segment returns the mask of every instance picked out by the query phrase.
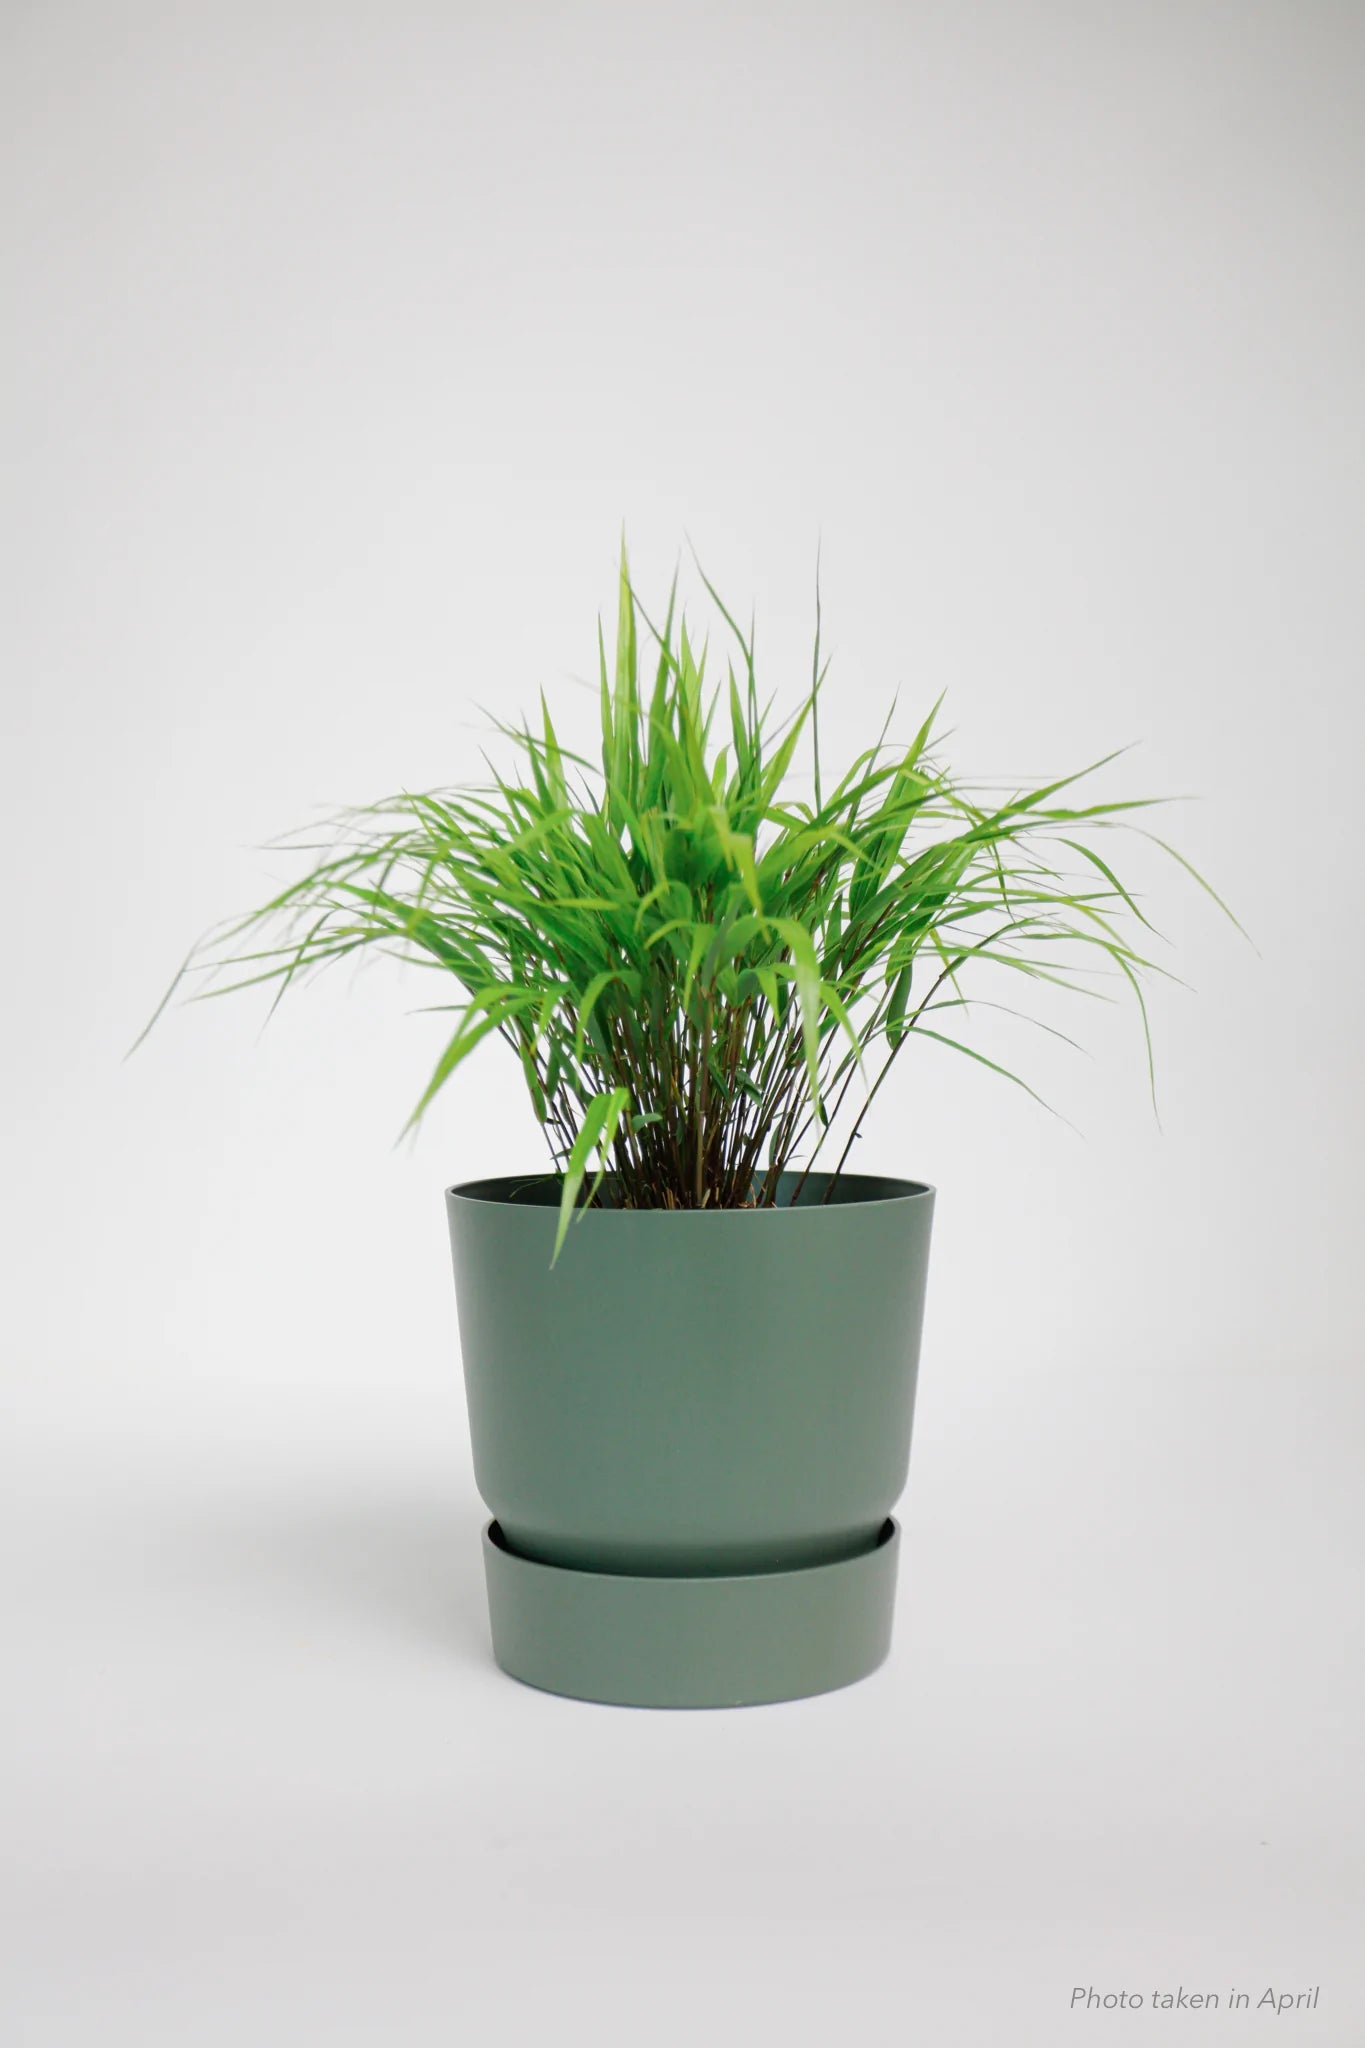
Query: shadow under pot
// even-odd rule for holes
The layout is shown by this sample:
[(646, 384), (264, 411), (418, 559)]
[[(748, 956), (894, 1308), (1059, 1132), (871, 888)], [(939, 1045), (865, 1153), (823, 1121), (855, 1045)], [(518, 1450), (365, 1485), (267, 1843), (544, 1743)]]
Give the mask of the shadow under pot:
[(552, 1268), (560, 1185), (554, 1176), (482, 1180), (448, 1189), (447, 1200), (476, 1481), (493, 1518), (483, 1534), (493, 1654), (510, 1675), (551, 1692), (618, 1704), (679, 1707), (755, 1704), (825, 1692), (868, 1675), (889, 1652), (900, 1531), (891, 1514), (907, 1476), (934, 1196), (928, 1185), (885, 1177), (783, 1175), (774, 1208), (703, 1211), (589, 1209), (576, 1216)]

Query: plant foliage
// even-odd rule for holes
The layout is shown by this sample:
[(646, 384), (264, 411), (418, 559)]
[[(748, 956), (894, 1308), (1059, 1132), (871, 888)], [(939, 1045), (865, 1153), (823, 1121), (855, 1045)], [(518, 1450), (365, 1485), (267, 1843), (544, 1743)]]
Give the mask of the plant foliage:
[[(325, 965), (375, 947), (440, 970), (459, 990), (450, 1038), (409, 1120), (414, 1125), (458, 1066), (491, 1033), (513, 1049), (563, 1182), (558, 1249), (574, 1209), (600, 1199), (604, 1174), (616, 1205), (689, 1209), (773, 1204), (782, 1171), (827, 1154), (841, 1168), (890, 1069), (913, 1036), (945, 1043), (1026, 1086), (958, 1037), (955, 1018), (979, 997), (981, 970), (1092, 994), (1091, 968), (1115, 969), (1148, 1025), (1142, 982), (1159, 969), (1137, 942), (1148, 921), (1098, 843), (1152, 800), (1079, 802), (1076, 788), (1095, 768), (1001, 795), (957, 779), (935, 753), (935, 708), (906, 747), (879, 738), (833, 779), (821, 769), (819, 602), (810, 687), (785, 721), (759, 699), (752, 644), (702, 576), (735, 649), (722, 685), (712, 683), (676, 604), (677, 577), (661, 625), (651, 624), (633, 589), (622, 549), (614, 658), (599, 631), (601, 758), (594, 763), (562, 747), (543, 697), (539, 723), (502, 727), (517, 764), (485, 787), (403, 795), (339, 816), (308, 871), (259, 910), (201, 941), (183, 971), (208, 976), (200, 995), (274, 981), (279, 993)], [(793, 764), (804, 745), (814, 774), (811, 802), (791, 794)]]

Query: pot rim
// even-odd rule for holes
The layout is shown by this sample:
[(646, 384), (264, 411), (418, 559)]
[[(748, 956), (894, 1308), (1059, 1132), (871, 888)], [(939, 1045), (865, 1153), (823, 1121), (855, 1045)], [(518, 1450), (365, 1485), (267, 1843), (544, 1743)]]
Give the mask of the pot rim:
[[(932, 1199), (937, 1191), (931, 1183), (893, 1176), (812, 1170), (805, 1183), (817, 1191), (832, 1179), (839, 1183), (827, 1202), (818, 1199), (765, 1206), (704, 1209), (614, 1209), (610, 1207), (577, 1211), (578, 1219), (615, 1217), (684, 1219), (751, 1218), (789, 1216), (823, 1208), (842, 1210)], [(522, 1175), (483, 1176), (446, 1187), (446, 1200), (545, 1213), (557, 1206), (563, 1176), (542, 1171)], [(524, 1190), (554, 1190), (548, 1199), (518, 1199)], [(798, 1174), (790, 1172), (781, 1178), (799, 1178)]]

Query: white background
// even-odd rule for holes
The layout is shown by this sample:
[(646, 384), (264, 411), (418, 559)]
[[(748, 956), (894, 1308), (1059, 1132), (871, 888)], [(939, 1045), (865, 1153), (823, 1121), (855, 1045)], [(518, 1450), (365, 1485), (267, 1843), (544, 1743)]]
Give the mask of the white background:
[[(8, 4), (4, 11), (5, 916), (4, 1823), (0, 1833), (0, 2014), (22, 2048), (329, 2042), (813, 2043), (858, 2038), (1049, 2048), (1062, 2039), (1365, 2040), (1361, 1579), (1359, 778), (1365, 12), (1341, 2), (806, 7)], [(392, 1146), (440, 1041), (430, 987), (379, 968), (302, 993), (258, 1036), (265, 1005), (245, 997), (171, 1015), (130, 1065), (121, 1058), (193, 937), (290, 871), (260, 843), (327, 806), (477, 776), (488, 724), (554, 689), (573, 730), (624, 521), (640, 586), (661, 597), (686, 534), (734, 606), (757, 605), (761, 670), (782, 691), (806, 673), (817, 541), (830, 646), (829, 750), (865, 745), (896, 689), (910, 730), (939, 691), (967, 772), (1043, 776), (1133, 742), (1108, 787), (1199, 796), (1166, 822), (1250, 927), (1253, 952), (1173, 868), (1136, 864), (1185, 979), (1154, 1000), (1163, 1128), (1154, 1123), (1131, 1013), (1073, 1009), (1093, 1065), (986, 1026), (1083, 1132), (936, 1048), (899, 1068), (861, 1160), (941, 1189), (896, 1645), (889, 1667), (848, 1694), (746, 1714), (636, 1715), (536, 1696), (490, 1665), (440, 1190), (449, 1180), (540, 1163), (518, 1071), (490, 1045), (446, 1091), (415, 1149)], [(1308, 2014), (1151, 2012), (1151, 1991), (1175, 1988), (1322, 1991)], [(1137, 2015), (1070, 2012), (1075, 1986), (1145, 1994)]]

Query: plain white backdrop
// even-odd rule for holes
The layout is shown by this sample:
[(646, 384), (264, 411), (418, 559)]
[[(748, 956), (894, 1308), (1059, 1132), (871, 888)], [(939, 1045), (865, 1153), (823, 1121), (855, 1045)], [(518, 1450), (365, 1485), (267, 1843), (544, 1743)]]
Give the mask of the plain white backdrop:
[[(786, 6), (10, 4), (3, 10), (5, 955), (5, 1642), (0, 2013), (21, 2048), (380, 2042), (818, 2043), (853, 2036), (1049, 2048), (1064, 2038), (1299, 2039), (1350, 2048), (1365, 2037), (1361, 1583), (1360, 859), (1365, 17), (1351, 1)], [(940, 1188), (896, 1648), (886, 1671), (846, 1695), (753, 1713), (645, 1716), (549, 1700), (500, 1677), (488, 1654), (441, 1187), (541, 1162), (518, 1071), (489, 1045), (446, 1091), (415, 1149), (392, 1144), (439, 1045), (431, 987), (383, 968), (319, 983), (276, 1015), (247, 997), (170, 1015), (132, 1063), (121, 1061), (192, 938), (291, 871), (261, 843), (329, 806), (478, 776), (489, 724), (556, 690), (573, 729), (624, 522), (642, 590), (661, 596), (687, 535), (731, 603), (757, 609), (760, 669), (779, 691), (805, 677), (821, 546), (831, 753), (867, 743), (896, 691), (910, 730), (942, 689), (957, 764), (1000, 777), (1055, 773), (1131, 743), (1107, 787), (1191, 797), (1166, 822), (1251, 929), (1253, 952), (1173, 867), (1136, 863), (1179, 974), (1153, 1001), (1162, 1126), (1153, 1117), (1132, 1013), (1086, 1006), (1087, 1063), (990, 1022), (973, 1042), (1022, 1060), (1082, 1135), (946, 1051), (902, 1062), (861, 1161)], [(1152, 2011), (1180, 1986), (1252, 1993), (1250, 2011)], [(1137, 2014), (1071, 2011), (1077, 1986), (1145, 1994)], [(1318, 2006), (1273, 2020), (1255, 2001), (1319, 1984)]]

